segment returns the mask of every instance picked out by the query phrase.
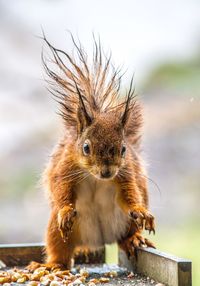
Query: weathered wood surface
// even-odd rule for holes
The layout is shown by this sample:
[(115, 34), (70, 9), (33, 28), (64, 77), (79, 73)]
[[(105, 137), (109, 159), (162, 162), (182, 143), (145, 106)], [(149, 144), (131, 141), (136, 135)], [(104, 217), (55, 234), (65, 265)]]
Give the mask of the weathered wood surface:
[[(137, 259), (133, 258), (130, 260), (128, 260), (125, 254), (121, 250), (119, 257), (120, 265), (125, 267), (134, 272), (144, 275), (162, 283), (169, 286), (192, 286), (191, 269), (191, 261), (176, 257), (159, 251), (154, 249), (148, 248), (143, 249), (138, 249), (137, 254)], [(16, 245), (0, 245), (0, 261), (2, 261), (8, 266), (21, 266), (26, 265), (32, 260), (40, 262), (44, 259), (44, 244), (18, 244)], [(81, 252), (75, 259), (75, 263), (80, 264), (85, 263), (89, 264), (98, 263), (105, 263), (105, 249), (94, 253), (90, 253), (86, 255)], [(139, 284), (131, 284), (134, 285), (141, 285)], [(143, 285), (149, 285), (147, 284), (140, 284)]]
[(0, 245), (0, 261), (1, 261), (7, 266), (25, 265), (29, 263), (29, 262), (33, 260), (34, 261), (40, 262), (43, 260), (44, 254), (44, 244), (33, 243), (31, 244), (6, 244)]
[[(2, 261), (6, 266), (27, 265), (30, 261), (43, 262), (44, 260), (45, 252), (45, 248), (43, 243), (33, 243), (31, 244), (11, 244), (5, 245), (7, 244), (0, 245), (0, 261)], [(76, 255), (75, 258), (75, 263), (80, 264), (84, 263), (88, 264), (95, 263), (104, 263), (105, 261), (105, 251), (106, 250), (102, 249), (100, 250), (95, 252), (85, 253), (81, 252)]]
[(192, 264), (190, 260), (179, 258), (172, 255), (161, 252), (155, 249), (149, 248), (142, 248), (137, 250), (137, 259), (133, 258), (130, 260), (128, 260), (125, 254), (120, 251), (120, 264), (127, 267), (138, 273), (148, 276), (159, 282), (169, 286), (192, 286), (192, 269), (191, 271)]

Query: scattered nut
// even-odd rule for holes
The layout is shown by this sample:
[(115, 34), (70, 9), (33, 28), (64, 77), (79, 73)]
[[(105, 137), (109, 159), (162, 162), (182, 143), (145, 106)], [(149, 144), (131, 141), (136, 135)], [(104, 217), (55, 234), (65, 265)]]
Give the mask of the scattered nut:
[(98, 283), (100, 282), (99, 279), (93, 278), (94, 279), (90, 279), (89, 283), (99, 284)]
[(26, 281), (26, 277), (22, 277), (20, 278), (15, 282), (20, 283), (25, 283)]
[(86, 278), (89, 277), (89, 272), (84, 268), (82, 269), (81, 269), (79, 273), (81, 274), (79, 275), (86, 277)]
[(112, 278), (114, 277), (117, 277), (118, 275), (119, 274), (115, 271), (111, 271), (104, 274), (106, 275), (104, 276)]
[(57, 281), (51, 281), (50, 286), (60, 286), (60, 283)]
[(79, 279), (76, 279), (73, 283), (73, 285), (81, 285), (82, 283), (83, 282)]
[(9, 277), (0, 277), (0, 284), (9, 283), (11, 282), (11, 278)]
[(102, 277), (98, 280), (102, 283), (106, 283), (110, 281), (110, 279), (106, 277)]
[(97, 285), (93, 282), (89, 282), (88, 285), (89, 286), (95, 286)]
[(39, 284), (39, 282), (37, 281), (29, 281), (28, 284), (25, 285), (30, 286), (38, 286)]

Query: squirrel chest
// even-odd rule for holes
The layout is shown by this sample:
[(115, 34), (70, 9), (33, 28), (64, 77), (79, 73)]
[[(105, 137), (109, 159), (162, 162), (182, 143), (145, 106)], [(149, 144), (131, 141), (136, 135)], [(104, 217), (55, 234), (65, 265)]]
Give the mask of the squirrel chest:
[(128, 227), (129, 223), (129, 218), (122, 210), (118, 204), (117, 199), (117, 186), (111, 181), (102, 180), (98, 180), (91, 176), (89, 176), (78, 185), (75, 190), (76, 194), (76, 205), (75, 207), (77, 211), (77, 222), (80, 235), (80, 245), (86, 245), (92, 247), (97, 247), (102, 246), (106, 243), (111, 243), (115, 242), (123, 237), (127, 232)]

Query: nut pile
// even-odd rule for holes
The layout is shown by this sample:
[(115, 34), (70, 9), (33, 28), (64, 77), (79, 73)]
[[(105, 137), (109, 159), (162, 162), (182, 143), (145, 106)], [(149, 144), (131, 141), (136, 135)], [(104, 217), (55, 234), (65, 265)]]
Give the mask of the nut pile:
[(25, 269), (19, 269), (15, 268), (10, 270), (4, 271), (0, 271), (0, 284), (3, 284), (3, 286), (9, 286), (13, 283), (26, 284), (26, 286), (38, 286), (42, 285), (47, 286), (76, 286), (74, 285), (84, 286), (82, 285), (94, 286), (99, 283), (106, 283), (110, 281), (110, 278), (117, 276), (117, 272), (113, 271), (106, 273), (104, 277), (96, 278), (90, 278), (89, 272), (84, 268), (80, 269), (79, 273), (73, 274), (68, 270), (63, 271), (59, 269), (55, 269), (51, 271), (47, 270), (46, 267), (40, 267), (32, 273)]

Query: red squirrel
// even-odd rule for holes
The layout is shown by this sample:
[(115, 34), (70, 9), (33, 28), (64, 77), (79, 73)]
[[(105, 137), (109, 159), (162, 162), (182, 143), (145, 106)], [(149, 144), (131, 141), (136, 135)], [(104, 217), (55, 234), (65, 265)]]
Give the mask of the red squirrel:
[[(77, 44), (72, 35), (76, 56), (71, 56), (66, 52), (53, 47), (44, 35), (44, 40), (52, 54), (52, 62), (47, 61), (43, 54), (42, 58), (45, 70), (50, 79), (50, 89), (60, 106), (60, 111), (64, 124), (64, 134), (53, 152), (49, 163), (44, 173), (44, 181), (49, 195), (51, 210), (46, 236), (46, 260), (44, 265), (51, 268), (57, 266), (70, 269), (73, 256), (77, 248), (86, 248), (93, 250), (108, 244), (116, 242), (129, 255), (133, 255), (136, 247), (145, 246), (154, 247), (153, 243), (142, 236), (143, 229), (155, 232), (154, 218), (148, 209), (148, 193), (146, 172), (139, 153), (140, 137), (140, 132), (142, 124), (142, 113), (141, 104), (136, 100), (132, 81), (125, 97), (120, 97), (120, 87), (121, 77), (118, 69), (115, 69), (111, 62), (111, 57), (106, 57), (102, 51), (101, 44), (94, 39), (94, 46), (93, 61), (89, 63), (87, 55), (81, 44)], [(42, 264), (33, 262), (28, 266), (31, 271)]]

